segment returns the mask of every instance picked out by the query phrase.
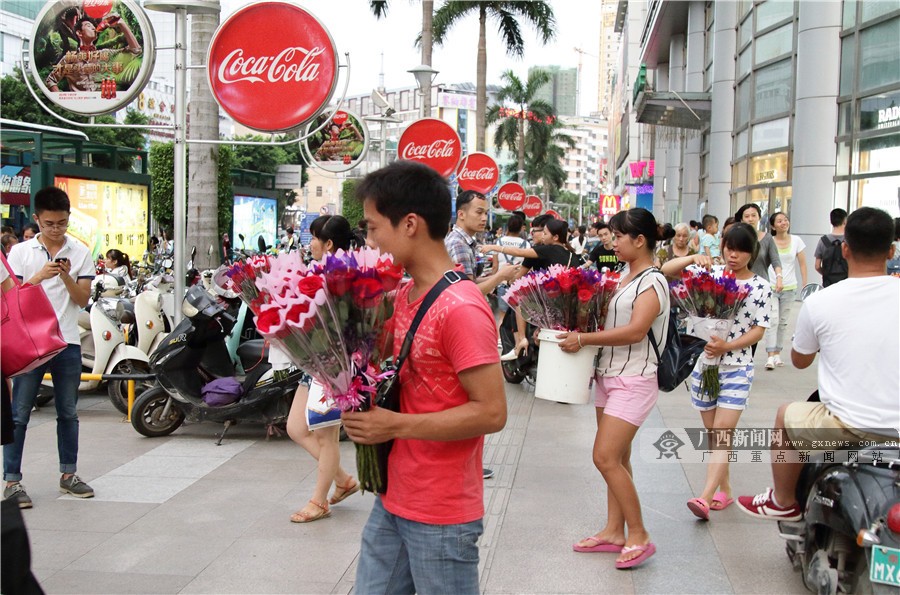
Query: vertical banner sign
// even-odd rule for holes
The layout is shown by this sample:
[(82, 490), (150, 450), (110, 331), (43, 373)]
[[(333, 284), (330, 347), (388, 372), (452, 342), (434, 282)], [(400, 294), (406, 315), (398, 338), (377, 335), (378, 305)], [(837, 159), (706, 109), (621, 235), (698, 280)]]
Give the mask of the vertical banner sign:
[(52, 102), (58, 106), (82, 115), (96, 115), (114, 112), (128, 105), (141, 91), (150, 78), (155, 58), (155, 37), (149, 20), (140, 5), (132, 0), (57, 0), (46, 3), (35, 20), (29, 52), (32, 75), (40, 91)]
[(303, 8), (284, 2), (261, 2), (244, 7), (233, 14), (217, 30), (210, 45), (207, 62), (207, 72), (212, 94), (221, 107), (236, 121), (252, 129), (268, 132), (281, 132), (296, 128), (315, 118), (329, 102), (337, 84), (339, 63), (336, 47), (328, 31), (317, 18)]
[(436, 170), (442, 177), (447, 178), (455, 172), (462, 156), (461, 144), (459, 136), (455, 129), (442, 120), (429, 118), (416, 121), (406, 128), (399, 139), (397, 150), (399, 159), (418, 161)]
[(148, 188), (144, 186), (67, 177), (55, 176), (54, 185), (67, 193), (71, 203), (68, 233), (84, 243), (91, 250), (93, 259), (113, 248), (128, 254), (132, 260), (140, 259), (147, 245), (148, 215)]
[(526, 193), (523, 187), (518, 182), (507, 182), (500, 187), (497, 194), (498, 202), (500, 207), (508, 211), (513, 211), (521, 209), (525, 205), (526, 199)]
[[(344, 110), (334, 112), (331, 123), (303, 141), (312, 165), (327, 172), (342, 172), (351, 170), (364, 160), (368, 145), (369, 133), (366, 123), (357, 114)], [(329, 116), (322, 114), (307, 125), (306, 134), (324, 125)]]
[(534, 217), (540, 214), (543, 209), (543, 202), (538, 196), (532, 195), (527, 196), (522, 211), (529, 217)]
[(457, 170), (457, 184), (463, 190), (471, 190), (486, 196), (496, 186), (499, 180), (499, 169), (494, 159), (485, 153), (479, 152), (473, 152), (464, 157)]

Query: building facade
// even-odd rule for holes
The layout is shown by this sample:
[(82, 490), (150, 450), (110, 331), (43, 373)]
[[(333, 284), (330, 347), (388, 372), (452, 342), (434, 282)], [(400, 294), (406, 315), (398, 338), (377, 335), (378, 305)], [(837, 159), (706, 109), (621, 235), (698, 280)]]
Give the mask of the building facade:
[(609, 104), (612, 94), (612, 86), (615, 76), (616, 59), (619, 52), (620, 34), (615, 27), (617, 7), (617, 0), (601, 0), (601, 26), (598, 51), (598, 97), (597, 110), (605, 119), (609, 114)]
[(574, 139), (576, 145), (571, 148), (566, 146), (563, 161), (563, 168), (567, 176), (565, 184), (562, 189), (573, 193), (594, 204), (605, 186), (605, 168), (608, 143), (608, 123), (599, 117), (566, 117), (559, 120), (566, 126), (560, 131)]
[(621, 24), (629, 84), (622, 91), (620, 110), (629, 116), (618, 127), (639, 126), (645, 141), (619, 152), (617, 165), (645, 160), (654, 162), (653, 208), (667, 222), (695, 219), (708, 212), (724, 219), (745, 203), (759, 204), (764, 217), (781, 210), (792, 218), (792, 230), (812, 246), (829, 229), (828, 212), (836, 206), (851, 210), (863, 206), (876, 206), (900, 217), (900, 52), (900, 2), (742, 0), (735, 2), (682, 1), (619, 2), (617, 24)]
[(577, 116), (578, 88), (578, 70), (574, 68), (562, 68), (558, 66), (536, 66), (528, 68), (529, 77), (534, 70), (543, 70), (550, 75), (550, 82), (539, 89), (535, 94), (535, 99), (541, 100), (553, 106), (554, 110), (558, 116)]

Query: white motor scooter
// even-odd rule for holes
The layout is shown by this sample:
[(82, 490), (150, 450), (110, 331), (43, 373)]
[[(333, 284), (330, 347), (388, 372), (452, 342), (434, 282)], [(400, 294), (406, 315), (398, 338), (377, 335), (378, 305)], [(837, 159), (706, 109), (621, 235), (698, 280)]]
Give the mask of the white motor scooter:
[(155, 350), (174, 326), (174, 293), (170, 290), (169, 283), (165, 277), (159, 277), (148, 284), (147, 288), (136, 297), (134, 306), (135, 314), (136, 347), (143, 353), (148, 356)]

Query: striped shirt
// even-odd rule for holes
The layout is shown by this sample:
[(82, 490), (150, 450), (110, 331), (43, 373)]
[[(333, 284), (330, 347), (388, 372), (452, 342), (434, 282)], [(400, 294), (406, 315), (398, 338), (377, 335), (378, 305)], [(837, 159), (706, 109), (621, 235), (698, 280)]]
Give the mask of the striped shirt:
[(455, 263), (462, 266), (464, 272), (473, 281), (476, 277), (477, 260), (475, 251), (477, 243), (474, 237), (470, 236), (466, 233), (458, 226), (454, 225), (452, 229), (445, 238), (444, 243), (451, 260)]

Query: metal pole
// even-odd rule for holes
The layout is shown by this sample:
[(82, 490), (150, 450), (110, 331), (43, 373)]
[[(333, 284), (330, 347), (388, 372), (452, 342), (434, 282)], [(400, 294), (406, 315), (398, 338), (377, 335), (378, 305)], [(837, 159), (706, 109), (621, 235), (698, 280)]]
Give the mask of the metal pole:
[(387, 155), (386, 146), (386, 121), (382, 120), (380, 128), (381, 143), (380, 152), (380, 167), (383, 168), (386, 166)]
[(174, 228), (173, 232), (174, 248), (174, 273), (176, 305), (174, 310), (175, 324), (179, 323), (183, 316), (180, 303), (185, 294), (185, 252), (186, 230), (186, 137), (187, 87), (186, 80), (187, 68), (187, 13), (184, 7), (175, 10), (175, 128), (174, 151)]

